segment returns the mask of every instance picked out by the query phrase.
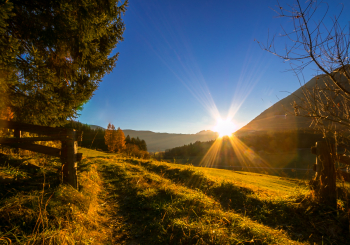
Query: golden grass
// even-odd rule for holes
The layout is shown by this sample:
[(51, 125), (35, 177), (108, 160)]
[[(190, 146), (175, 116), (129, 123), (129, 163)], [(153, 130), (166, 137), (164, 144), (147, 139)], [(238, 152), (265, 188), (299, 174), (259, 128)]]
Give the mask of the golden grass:
[[(55, 184), (48, 162), (46, 171), (40, 171), (34, 174), (28, 173), (27, 181), (41, 180), (41, 188), (27, 188), (10, 184), (12, 192), (0, 187), (0, 243), (27, 244), (182, 244), (339, 244), (346, 244), (349, 224), (346, 218), (347, 201), (338, 199), (339, 210), (332, 210), (320, 205), (312, 199), (312, 194), (304, 181), (294, 179), (247, 172), (222, 170), (131, 158), (118, 154), (109, 154), (91, 150), (79, 149), (87, 155), (79, 165), (79, 191), (68, 186)], [(52, 168), (57, 168), (57, 162), (52, 161)]]
[[(82, 168), (79, 174), (79, 181), (80, 189), (79, 191), (67, 185), (57, 185), (54, 175), (50, 175), (50, 172), (46, 171), (45, 185), (41, 184), (41, 188), (35, 188), (26, 189), (18, 184), (13, 183), (8, 186), (14, 186), (14, 193), (0, 200), (0, 244), (10, 241), (15, 244), (104, 244), (110, 238), (110, 231), (104, 224), (107, 219), (103, 214), (103, 209), (100, 205), (102, 201), (99, 196), (103, 188), (96, 164), (88, 160), (84, 160), (81, 164)], [(30, 183), (29, 179), (26, 183)]]

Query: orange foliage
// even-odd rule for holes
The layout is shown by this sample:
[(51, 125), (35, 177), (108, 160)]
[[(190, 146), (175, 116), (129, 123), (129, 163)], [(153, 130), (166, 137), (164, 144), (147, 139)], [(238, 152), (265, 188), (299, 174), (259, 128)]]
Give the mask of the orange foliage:
[(0, 111), (0, 119), (3, 120), (8, 120), (8, 121), (12, 119), (13, 119), (14, 115), (10, 108), (11, 107), (6, 107), (4, 110)]

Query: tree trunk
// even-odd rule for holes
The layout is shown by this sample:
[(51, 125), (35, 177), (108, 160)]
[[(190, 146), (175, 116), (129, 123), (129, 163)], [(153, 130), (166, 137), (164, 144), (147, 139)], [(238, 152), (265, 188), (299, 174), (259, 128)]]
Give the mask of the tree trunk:
[(331, 144), (324, 141), (316, 141), (316, 146), (313, 151), (317, 156), (316, 159), (316, 173), (314, 178), (312, 181), (313, 186), (316, 195), (322, 203), (326, 204), (335, 208), (336, 206), (336, 173), (335, 169), (334, 160), (332, 156), (335, 152), (334, 148)]

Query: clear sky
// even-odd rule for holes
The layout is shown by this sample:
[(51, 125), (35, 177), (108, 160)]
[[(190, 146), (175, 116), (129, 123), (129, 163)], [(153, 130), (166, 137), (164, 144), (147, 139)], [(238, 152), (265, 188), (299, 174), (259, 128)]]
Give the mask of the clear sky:
[[(269, 35), (281, 33), (280, 25), (292, 28), (291, 20), (278, 18), (273, 10), (277, 2), (273, 0), (173, 0), (130, 0), (124, 19), (125, 24), (124, 41), (119, 44), (114, 52), (120, 52), (117, 64), (112, 73), (106, 75), (92, 98), (84, 107), (78, 120), (81, 122), (106, 127), (109, 122), (122, 129), (149, 130), (156, 132), (181, 133), (196, 133), (202, 130), (213, 129), (219, 113), (224, 120), (229, 115), (233, 116), (233, 121), (238, 128), (243, 126), (273, 104), (289, 94), (283, 91), (294, 92), (299, 86), (299, 82), (292, 72), (285, 72), (290, 66), (275, 56), (262, 50), (254, 39), (265, 42)], [(329, 2), (331, 16), (341, 10), (340, 3), (344, 3), (344, 13), (350, 13), (350, 0), (333, 0)], [(306, 81), (312, 78), (315, 72), (311, 67), (304, 72)], [(343, 13), (341, 21), (348, 21), (347, 15)], [(279, 1), (282, 4), (291, 0)], [(284, 45), (283, 39), (278, 45)]]

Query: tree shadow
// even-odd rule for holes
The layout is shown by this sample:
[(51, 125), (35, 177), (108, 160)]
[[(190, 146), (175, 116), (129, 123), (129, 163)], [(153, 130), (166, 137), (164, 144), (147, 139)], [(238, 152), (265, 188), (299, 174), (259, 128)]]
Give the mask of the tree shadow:
[[(113, 201), (118, 203), (118, 210), (115, 219), (120, 219), (122, 222), (119, 227), (119, 231), (122, 230), (124, 234), (117, 239), (114, 243), (121, 243), (126, 241), (132, 241), (137, 244), (207, 244), (200, 240), (208, 241), (211, 239), (205, 233), (199, 236), (194, 233), (195, 229), (188, 227), (187, 230), (182, 227), (173, 225), (174, 219), (185, 219), (190, 223), (196, 221), (204, 212), (206, 208), (199, 206), (193, 212), (189, 210), (194, 209), (194, 205), (193, 200), (183, 200), (179, 201), (180, 198), (173, 192), (163, 189), (159, 189), (150, 195), (140, 195), (140, 189), (132, 178), (127, 175), (123, 167), (116, 165), (104, 165), (101, 172), (104, 178), (108, 180), (107, 188), (114, 191), (110, 194), (114, 197)], [(167, 212), (169, 205), (175, 206), (172, 212)], [(194, 234), (190, 235), (192, 230)], [(150, 181), (146, 180), (147, 184)]]
[(19, 192), (28, 192), (51, 188), (54, 188), (60, 184), (58, 177), (56, 167), (50, 166), (50, 169), (45, 169), (38, 166), (31, 166), (26, 163), (29, 158), (25, 159), (15, 159), (10, 156), (2, 155), (0, 158), (0, 171), (4, 173), (9, 173), (5, 176), (9, 178), (1, 178), (0, 183), (0, 195), (1, 199), (5, 198), (9, 198), (15, 195)]
[(311, 243), (329, 240), (329, 242), (336, 241), (342, 244), (346, 244), (345, 237), (349, 237), (349, 221), (345, 210), (334, 210), (328, 207), (320, 205), (316, 201), (309, 197), (300, 195), (294, 201), (288, 200), (260, 199), (253, 190), (244, 187), (236, 186), (233, 182), (225, 181), (217, 183), (209, 179), (203, 174), (190, 167), (182, 169), (178, 168), (174, 168), (164, 165), (151, 164), (153, 162), (136, 162), (148, 170), (156, 173), (179, 184), (182, 184), (188, 188), (197, 189), (212, 197), (219, 202), (224, 210), (231, 210), (272, 228), (279, 230), (284, 230), (293, 240), (300, 241), (307, 241)]

